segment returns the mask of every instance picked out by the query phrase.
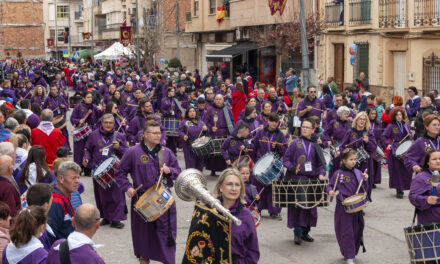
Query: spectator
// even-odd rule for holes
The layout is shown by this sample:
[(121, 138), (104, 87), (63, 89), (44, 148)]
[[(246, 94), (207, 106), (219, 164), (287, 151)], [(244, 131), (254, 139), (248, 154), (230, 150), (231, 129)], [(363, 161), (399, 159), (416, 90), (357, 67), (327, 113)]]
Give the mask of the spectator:
[(58, 181), (54, 188), (53, 197), (53, 201), (49, 213), (49, 224), (52, 228), (55, 235), (54, 240), (68, 237), (68, 235), (74, 231), (71, 220), (75, 213), (70, 200), (71, 193), (76, 192), (78, 188), (81, 169), (77, 164), (71, 161), (63, 162), (58, 169), (57, 180)]
[(5, 119), (3, 114), (4, 113), (0, 112), (0, 142), (1, 142), (5, 141), (9, 139), (11, 135), (11, 132), (9, 130), (5, 129), (4, 122), (5, 124)]
[[(5, 203), (0, 201), (0, 256), (2, 255), (5, 248), (10, 241), (10, 236), (9, 231), (11, 219), (10, 211), (9, 206)], [(0, 260), (0, 264), (2, 264), (1, 258)]]
[[(23, 99), (20, 104), (20, 106), (22, 110), (26, 115), (26, 119), (30, 117), (29, 116), (33, 114), (33, 112), (31, 110), (31, 104), (29, 99)], [(17, 117), (16, 119), (18, 120)]]
[(334, 78), (333, 76), (329, 76), (327, 79), (327, 83), (333, 94), (339, 94), (339, 90), (337, 85), (335, 81), (334, 82)]
[(243, 87), (241, 83), (236, 83), (235, 87), (236, 91), (232, 94), (232, 101), (233, 101), (231, 105), (232, 107), (232, 111), (235, 124), (236, 123), (241, 112), (245, 107), (247, 102), (246, 95), (244, 92)]
[(382, 116), (384, 111), (384, 107), (382, 98), (379, 96), (378, 95), (375, 99), (375, 104), (377, 115), (377, 121), (380, 122), (381, 122)]
[(11, 136), (15, 131), (15, 130), (18, 126), (19, 124), (18, 122), (15, 118), (11, 117), (10, 117), (6, 120), (5, 125), (5, 129), (9, 130), (11, 132)]
[(61, 263), (60, 258), (60, 251), (64, 251), (63, 253), (68, 255), (71, 263), (92, 263), (96, 264), (101, 263), (105, 263), (101, 257), (97, 253), (94, 249), (95, 245), (92, 238), (100, 226), (100, 217), (98, 209), (94, 205), (88, 204), (83, 204), (78, 209), (72, 220), (72, 223), (76, 230), (68, 236), (67, 241), (64, 239), (56, 241), (48, 254), (47, 264), (56, 264)]
[(38, 145), (32, 147), (29, 151), (27, 160), (25, 165), (21, 173), (19, 180), (20, 193), (24, 193), (29, 187), (37, 183), (45, 183), (49, 184), (55, 180), (54, 176), (47, 164), (45, 158), (45, 151), (43, 147)]
[(15, 112), (13, 118), (17, 121), (19, 125), (24, 124), (25, 124), (27, 120), (27, 116), (25, 111), (23, 110), (19, 110)]
[(362, 111), (366, 111), (368, 104), (367, 97), (372, 94), (370, 93), (362, 86), (360, 87), (359, 96), (360, 102), (359, 109), (360, 113)]
[(15, 217), (21, 207), (21, 203), (20, 198), (18, 185), (13, 178), (12, 174), (13, 172), (13, 160), (10, 156), (6, 155), (2, 155), (0, 158), (0, 201), (7, 203), (11, 211), (11, 217)]
[(285, 79), (286, 84), (286, 88), (289, 94), (292, 95), (295, 88), (297, 88), (297, 84), (298, 78), (295, 70), (288, 70), (286, 74), (286, 81)]
[(415, 132), (414, 139), (416, 139), (420, 137), (423, 137), (425, 133), (425, 129), (424, 125), (423, 120), (427, 115), (432, 114), (433, 114), (433, 109), (431, 106), (431, 99), (428, 97), (422, 97), (420, 103), (420, 110), (419, 110), (414, 123), (415, 128)]

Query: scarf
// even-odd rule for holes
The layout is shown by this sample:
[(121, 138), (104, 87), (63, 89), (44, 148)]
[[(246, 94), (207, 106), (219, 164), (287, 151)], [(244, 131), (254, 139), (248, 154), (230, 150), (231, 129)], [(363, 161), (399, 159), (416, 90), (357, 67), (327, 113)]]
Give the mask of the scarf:
[(41, 121), (37, 128), (39, 129), (49, 136), (51, 132), (52, 132), (54, 128), (53, 124), (49, 121)]

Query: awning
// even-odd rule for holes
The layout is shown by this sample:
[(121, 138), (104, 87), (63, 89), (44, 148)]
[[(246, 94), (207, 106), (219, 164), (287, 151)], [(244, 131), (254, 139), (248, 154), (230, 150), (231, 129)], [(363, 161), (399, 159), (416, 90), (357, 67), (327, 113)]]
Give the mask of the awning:
[(229, 47), (218, 51), (216, 51), (212, 54), (206, 55), (206, 60), (209, 61), (225, 61), (227, 62), (233, 60), (231, 59), (246, 52), (249, 50), (257, 49), (259, 48), (257, 43), (251, 42), (240, 42), (237, 44)]

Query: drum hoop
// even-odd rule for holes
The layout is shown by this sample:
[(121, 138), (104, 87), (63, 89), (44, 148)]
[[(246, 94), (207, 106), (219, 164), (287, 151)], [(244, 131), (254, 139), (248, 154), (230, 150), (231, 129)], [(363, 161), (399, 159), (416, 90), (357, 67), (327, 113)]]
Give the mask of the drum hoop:
[[(268, 165), (273, 165), (274, 163), (277, 159), (276, 155), (272, 152), (269, 152), (267, 153), (258, 159), (258, 161), (254, 163), (254, 165), (253, 172), (255, 176), (257, 175), (255, 170), (258, 166), (259, 162), (266, 158), (268, 157), (266, 156), (272, 156), (272, 162)], [(263, 170), (261, 174), (257, 174), (259, 175), (263, 175), (269, 171), (273, 166), (270, 166)]]
[[(109, 168), (106, 172), (112, 167), (113, 167), (116, 162), (117, 158), (113, 156), (112, 156), (110, 157), (109, 157), (103, 160), (95, 167), (94, 171), (95, 173), (97, 169), (104, 164), (104, 162), (108, 160), (109, 159), (113, 159), (110, 162), (105, 168)], [(104, 171), (103, 171), (99, 173), (99, 176), (103, 176), (101, 175), (105, 174)]]
[[(361, 194), (356, 194), (348, 197), (345, 199), (344, 200), (343, 204), (348, 206), (349, 205), (353, 205), (359, 203), (361, 201), (365, 200), (366, 198), (366, 194), (364, 193), (359, 193)], [(356, 199), (352, 201), (348, 202), (349, 201), (345, 202), (348, 199), (353, 198), (356, 197)]]
[[(398, 155), (401, 155), (407, 152), (411, 146), (412, 144), (413, 143), (409, 140), (402, 142), (396, 149), (396, 150), (395, 154)], [(407, 148), (403, 150), (406, 150), (404, 151), (403, 151), (399, 154), (398, 153), (399, 149), (404, 148), (402, 147), (406, 147), (407, 145)], [(409, 142), (409, 146), (408, 144)]]

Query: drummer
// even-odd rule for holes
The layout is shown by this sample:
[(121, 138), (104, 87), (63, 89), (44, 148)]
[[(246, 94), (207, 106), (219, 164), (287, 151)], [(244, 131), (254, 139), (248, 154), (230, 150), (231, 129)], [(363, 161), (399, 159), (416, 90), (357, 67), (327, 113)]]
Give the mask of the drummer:
[(407, 115), (409, 119), (411, 121), (415, 119), (417, 115), (417, 112), (420, 111), (420, 107), (421, 99), (417, 94), (418, 94), (417, 88), (413, 86), (409, 86), (411, 87), (408, 87), (408, 94), (410, 98), (409, 98), (405, 104), (405, 108), (407, 112)]
[[(176, 120), (180, 123), (181, 118), (184, 114), (184, 110), (182, 106), (180, 104), (175, 97), (175, 88), (173, 87), (168, 87), (167, 90), (167, 96), (162, 99), (161, 104), (161, 112), (164, 118), (171, 118)], [(168, 138), (166, 142), (166, 146), (170, 149), (176, 154), (179, 140), (179, 137), (173, 136), (168, 136)]]
[(186, 110), (185, 115), (185, 120), (182, 121), (179, 126), (179, 136), (183, 141), (182, 147), (185, 160), (186, 169), (193, 168), (203, 171), (204, 163), (202, 157), (197, 157), (192, 149), (191, 145), (195, 139), (199, 138), (203, 133), (205, 131), (207, 131), (207, 126), (197, 115), (196, 109), (193, 107), (191, 107)]
[(258, 238), (254, 221), (251, 213), (249, 209), (245, 207), (245, 185), (239, 171), (232, 168), (228, 168), (222, 172), (214, 188), (214, 194), (221, 202), (223, 206), (230, 211), (232, 215), (233, 215), (243, 222), (240, 226), (239, 226), (232, 222), (231, 238), (231, 247), (233, 263), (235, 264), (246, 263), (258, 263), (260, 255), (258, 242)]
[[(208, 128), (208, 135), (214, 139), (220, 139), (225, 138), (230, 135), (233, 131), (233, 117), (232, 113), (231, 108), (225, 105), (223, 96), (221, 94), (217, 94), (215, 97), (213, 106), (209, 108), (206, 116), (204, 120)], [(206, 163), (206, 169), (211, 171), (211, 176), (215, 176), (215, 172), (224, 170), (226, 166), (225, 160), (220, 156), (215, 156), (207, 158)], [(214, 118), (218, 118), (217, 122), (215, 122)], [(228, 114), (225, 117), (225, 111)], [(221, 151), (219, 149), (215, 151)]]
[[(322, 150), (317, 143), (312, 137), (313, 132), (316, 126), (314, 121), (309, 118), (304, 118), (301, 125), (301, 134), (300, 138), (293, 140), (289, 145), (283, 158), (283, 164), (287, 169), (286, 179), (315, 179), (324, 180), (325, 172), (325, 161), (323, 155)], [(317, 208), (309, 209), (305, 209), (294, 207), (289, 207), (287, 224), (288, 228), (294, 228), (294, 243), (300, 245), (303, 240), (307, 242), (313, 242), (314, 240), (309, 234), (311, 227), (315, 227), (317, 223), (318, 213)]]
[[(371, 126), (370, 130), (374, 135), (377, 146), (376, 148), (380, 148), (382, 151), (384, 150), (382, 142), (382, 134), (384, 130), (381, 123), (377, 119), (377, 111), (375, 107), (371, 106), (366, 109), (369, 119)], [(371, 197), (372, 188), (376, 188), (376, 184), (381, 184), (381, 173), (382, 165), (381, 161), (377, 161), (371, 157), (370, 161), (370, 165), (371, 169), (369, 169), (368, 191), (369, 197)]]
[(135, 116), (137, 112), (138, 109), (137, 108), (138, 105), (140, 100), (145, 97), (145, 95), (142, 91), (141, 88), (136, 88), (134, 94), (134, 98), (128, 103), (127, 104), (126, 108), (124, 109), (125, 113), (123, 113), (124, 117), (128, 120), (132, 120)]
[[(83, 93), (83, 98), (82, 102), (75, 107), (71, 115), (70, 120), (72, 125), (78, 129), (88, 125), (92, 129), (96, 121), (100, 118), (102, 107), (101, 109), (101, 105), (96, 106), (92, 104), (92, 93), (90, 92)], [(81, 166), (84, 155), (84, 149), (88, 136), (85, 137), (80, 139), (81, 140), (74, 141), (74, 151), (73, 156), (75, 163)], [(84, 174), (84, 176), (91, 176), (91, 169), (84, 166), (82, 166)]]
[(267, 126), (268, 124), (268, 119), (271, 112), (272, 108), (271, 102), (268, 101), (264, 101), (261, 105), (261, 112), (257, 119), (260, 125)]
[[(163, 172), (163, 178), (166, 183), (165, 186), (170, 189), (173, 185), (173, 181), (181, 171), (176, 157), (170, 149), (160, 145), (161, 135), (160, 123), (154, 121), (145, 125), (144, 130), (143, 139), (141, 143), (129, 148), (124, 154), (116, 171), (116, 183), (122, 191), (126, 192), (128, 197), (132, 198), (131, 205), (131, 228), (134, 251), (135, 256), (140, 259), (140, 264), (145, 264), (150, 263), (150, 260), (157, 261), (167, 264), (176, 264), (175, 255), (176, 247), (175, 242), (177, 230), (176, 207), (175, 203), (162, 215), (156, 220), (152, 222), (146, 222), (139, 213), (134, 210), (135, 204), (141, 195), (158, 182), (159, 176)], [(162, 153), (164, 153), (164, 164), (159, 164)], [(127, 177), (130, 173), (133, 183), (132, 185)], [(133, 188), (139, 188), (138, 192)]]
[[(343, 96), (340, 94), (336, 94), (334, 97), (334, 102), (335, 106), (334, 109), (329, 110), (326, 117), (325, 121), (323, 123), (324, 126), (328, 126), (329, 123), (333, 120), (338, 118), (340, 116), (337, 114), (337, 110), (342, 106), (344, 106), (343, 103)], [(354, 111), (350, 110), (349, 111), (348, 118), (347, 118), (351, 123), (355, 117), (355, 115)]]
[(250, 105), (247, 105), (244, 110), (244, 117), (239, 119), (235, 125), (234, 132), (235, 133), (236, 133), (239, 125), (242, 124), (247, 124), (249, 127), (250, 132), (247, 139), (251, 139), (256, 133), (258, 129), (260, 129), (264, 128), (264, 126), (259, 124), (258, 120), (256, 120), (257, 112), (255, 107)]
[(197, 100), (197, 113), (200, 119), (203, 120), (204, 120), (207, 112), (206, 103), (205, 99), (203, 97), (199, 97)]
[[(439, 207), (440, 186), (433, 187), (431, 183), (433, 171), (440, 171), (440, 150), (432, 150), (427, 152), (423, 160), (422, 171), (416, 175), (411, 184), (409, 195), (409, 199), (412, 205), (416, 206), (417, 216), (417, 221), (418, 225), (427, 225), (440, 221), (440, 205)], [(434, 188), (436, 188), (436, 195), (433, 194)]]
[(248, 164), (238, 164), (238, 169), (242, 177), (245, 184), (245, 195), (246, 205), (249, 206), (251, 205), (256, 206), (260, 200), (260, 196), (258, 194), (257, 189), (255, 185), (251, 183), (250, 177), (251, 175), (251, 170)]
[(396, 189), (396, 198), (402, 199), (404, 194), (403, 190), (409, 190), (411, 185), (412, 177), (412, 170), (404, 166), (403, 160), (396, 156), (396, 151), (400, 144), (408, 140), (409, 142), (412, 138), (409, 125), (405, 121), (407, 118), (405, 110), (402, 108), (394, 108), (390, 114), (391, 123), (386, 128), (382, 135), (382, 142), (386, 142), (387, 149), (389, 150), (388, 159), (389, 187)]
[(423, 159), (426, 153), (432, 150), (440, 150), (440, 139), (439, 135), (440, 129), (440, 119), (436, 114), (431, 114), (426, 116), (423, 121), (425, 132), (424, 136), (417, 139), (412, 145), (406, 154), (404, 160), (404, 164), (407, 169), (411, 169), (413, 172), (418, 173), (422, 171)]
[[(152, 115), (156, 117), (156, 121), (160, 123), (160, 118), (153, 113), (153, 106), (151, 102), (148, 98), (145, 97), (139, 100), (138, 111), (133, 119), (129, 123), (127, 131), (128, 138), (130, 145), (134, 145), (140, 142), (140, 137), (143, 133), (143, 128), (145, 124), (145, 120), (147, 116)], [(161, 140), (161, 144), (164, 145), (167, 138), (165, 129), (161, 125), (162, 135)]]
[[(354, 263), (354, 259), (358, 252), (361, 245), (363, 246), (363, 239), (364, 219), (362, 211), (351, 213), (346, 212), (343, 205), (344, 199), (356, 194), (359, 187), (362, 183), (364, 190), (367, 186), (368, 175), (355, 168), (357, 157), (357, 151), (347, 148), (342, 155), (342, 160), (340, 168), (331, 176), (327, 190), (330, 196), (336, 196), (336, 205), (334, 217), (334, 224), (336, 236), (340, 249), (341, 253), (347, 261), (346, 264)], [(336, 195), (336, 191), (340, 191), (338, 195)], [(337, 180), (336, 187), (334, 186)]]
[(247, 140), (249, 133), (249, 126), (246, 124), (240, 124), (237, 128), (237, 132), (227, 137), (227, 138), (222, 144), (220, 149), (222, 156), (226, 162), (227, 166), (232, 166), (232, 163), (241, 156), (246, 154), (251, 151)]
[[(101, 162), (108, 158), (115, 156), (118, 158), (122, 158), (122, 156), (128, 148), (125, 137), (121, 132), (116, 132), (117, 128), (115, 126), (115, 119), (111, 112), (103, 115), (100, 126), (92, 132), (93, 133), (89, 136), (85, 145), (85, 151), (84, 158), (82, 162), (82, 166), (92, 169), (96, 169)], [(100, 212), (101, 218), (103, 218), (101, 225), (109, 225), (113, 228), (123, 228), (124, 224), (120, 222), (127, 219), (125, 211), (125, 198), (123, 192), (117, 184), (112, 184), (109, 188), (105, 189), (101, 187), (94, 179), (93, 184), (94, 194), (97, 207)]]
[[(286, 138), (283, 134), (278, 127), (280, 118), (276, 113), (270, 113), (268, 120), (268, 125), (262, 129), (258, 130), (254, 138), (253, 138), (251, 146), (253, 150), (256, 163), (263, 156), (268, 152), (272, 152), (280, 159), (284, 156), (287, 146)], [(264, 188), (263, 192), (260, 194), (261, 198), (258, 208), (260, 210), (267, 209), (269, 213), (271, 218), (282, 220), (280, 213), (281, 213), (281, 208), (274, 207), (272, 201), (272, 185), (265, 186), (259, 182), (256, 181), (255, 184), (260, 192), (262, 188)]]
[(31, 100), (31, 104), (36, 103), (40, 105), (41, 106), (43, 106), (44, 102), (46, 98), (46, 91), (41, 85), (37, 85), (33, 91), (32, 93)]
[(298, 105), (297, 109), (298, 115), (301, 121), (306, 117), (315, 116), (319, 118), (320, 121), (321, 119), (321, 114), (325, 120), (327, 112), (325, 105), (322, 100), (318, 99), (317, 96), (317, 92), (315, 87), (311, 86), (310, 85), (307, 89), (307, 95)]

